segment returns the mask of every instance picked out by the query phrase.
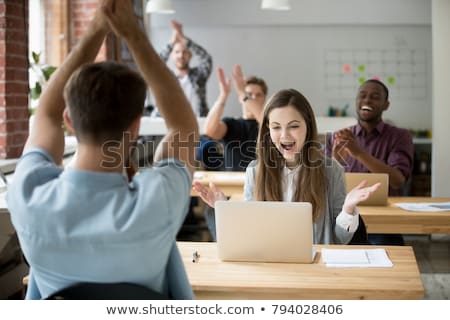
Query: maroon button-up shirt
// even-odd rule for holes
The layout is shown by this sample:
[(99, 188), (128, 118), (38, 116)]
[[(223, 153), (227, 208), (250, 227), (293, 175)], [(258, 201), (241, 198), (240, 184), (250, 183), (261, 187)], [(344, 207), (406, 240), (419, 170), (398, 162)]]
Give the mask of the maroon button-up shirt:
[[(410, 177), (412, 170), (414, 149), (411, 135), (408, 130), (395, 127), (381, 121), (370, 134), (366, 135), (362, 127), (358, 124), (351, 127), (352, 132), (360, 147), (366, 152), (389, 165), (401, 171), (406, 180)], [(345, 160), (344, 168), (346, 172), (370, 172), (365, 166), (352, 157), (348, 156)], [(333, 137), (327, 141), (326, 150), (327, 155), (331, 157), (332, 153)], [(389, 196), (402, 196), (402, 189), (395, 189), (389, 188)]]

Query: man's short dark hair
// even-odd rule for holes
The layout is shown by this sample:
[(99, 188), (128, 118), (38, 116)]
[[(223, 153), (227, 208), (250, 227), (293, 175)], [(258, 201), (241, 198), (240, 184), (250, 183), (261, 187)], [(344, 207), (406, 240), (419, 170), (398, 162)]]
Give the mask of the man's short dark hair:
[(386, 102), (389, 98), (389, 91), (387, 87), (384, 83), (379, 80), (375, 79), (370, 79), (366, 81), (365, 81), (363, 85), (367, 83), (374, 83), (380, 85), (385, 93), (386, 97)]
[(100, 145), (107, 141), (121, 141), (124, 132), (143, 111), (147, 88), (146, 84), (142, 77), (136, 72), (124, 65), (113, 62), (101, 62), (81, 66), (70, 78), (64, 89), (64, 96), (77, 139), (82, 142), (94, 143)]
[(259, 78), (255, 76), (251, 76), (246, 79), (246, 85), (248, 85), (252, 84), (260, 86), (265, 96), (266, 95), (267, 97), (268, 88), (266, 82), (261, 78)]

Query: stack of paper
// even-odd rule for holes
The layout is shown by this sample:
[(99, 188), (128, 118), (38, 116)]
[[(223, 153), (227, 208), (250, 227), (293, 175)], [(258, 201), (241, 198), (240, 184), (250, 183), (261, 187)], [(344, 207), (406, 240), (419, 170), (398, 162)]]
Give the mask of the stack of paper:
[(245, 174), (240, 175), (234, 174), (222, 174), (218, 175), (212, 175), (214, 176), (214, 180), (218, 181), (222, 181), (227, 182), (227, 181), (232, 182), (236, 182), (234, 181), (241, 182), (245, 182)]
[(396, 203), (395, 205), (405, 210), (412, 211), (427, 212), (425, 211), (433, 212), (450, 211), (450, 202), (436, 202), (432, 203)]
[(388, 257), (386, 253), (385, 249), (322, 249), (322, 259), (327, 267), (346, 267), (344, 268), (353, 267), (393, 267), (392, 261)]

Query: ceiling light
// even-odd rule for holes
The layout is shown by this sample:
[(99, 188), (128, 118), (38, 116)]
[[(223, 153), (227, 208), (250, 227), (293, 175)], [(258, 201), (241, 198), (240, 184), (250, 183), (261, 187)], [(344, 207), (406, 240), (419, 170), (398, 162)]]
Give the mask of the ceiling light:
[(175, 13), (174, 7), (173, 6), (171, 0), (150, 0), (147, 2), (146, 9), (146, 13), (154, 13), (171, 14)]
[(265, 10), (290, 10), (290, 1), (288, 0), (263, 0), (262, 3), (261, 8)]

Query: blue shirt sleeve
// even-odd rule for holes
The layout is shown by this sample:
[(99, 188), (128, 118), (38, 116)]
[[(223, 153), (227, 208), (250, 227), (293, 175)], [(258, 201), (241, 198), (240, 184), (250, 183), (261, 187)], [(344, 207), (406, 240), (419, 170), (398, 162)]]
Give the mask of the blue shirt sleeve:
[(59, 176), (63, 169), (58, 167), (51, 156), (46, 150), (39, 148), (33, 148), (23, 154), (18, 163), (11, 183), (8, 188), (7, 197), (8, 208), (12, 215), (25, 209), (28, 202), (32, 196), (35, 188)]

